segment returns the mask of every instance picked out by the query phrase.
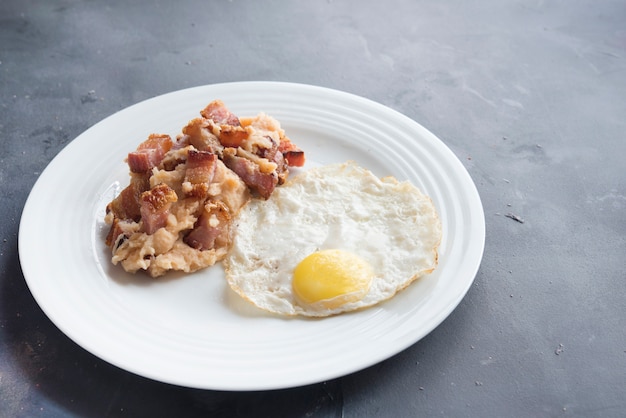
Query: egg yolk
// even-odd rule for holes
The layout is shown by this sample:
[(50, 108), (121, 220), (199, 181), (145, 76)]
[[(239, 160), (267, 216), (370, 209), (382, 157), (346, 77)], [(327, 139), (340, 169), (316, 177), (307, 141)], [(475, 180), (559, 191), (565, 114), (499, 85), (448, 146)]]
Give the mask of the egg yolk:
[(292, 284), (295, 294), (300, 301), (310, 306), (328, 309), (333, 309), (345, 304), (361, 300), (368, 292), (374, 275), (370, 264), (354, 253), (336, 249), (315, 252), (304, 258), (296, 267), (294, 271)]

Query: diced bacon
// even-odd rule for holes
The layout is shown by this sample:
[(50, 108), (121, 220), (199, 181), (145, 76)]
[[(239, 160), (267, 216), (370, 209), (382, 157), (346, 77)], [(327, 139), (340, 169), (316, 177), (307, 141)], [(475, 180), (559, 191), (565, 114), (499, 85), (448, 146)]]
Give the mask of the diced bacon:
[(225, 148), (223, 155), (223, 160), (224, 164), (238, 175), (250, 189), (256, 192), (264, 199), (268, 199), (278, 183), (278, 176), (276, 172), (266, 173), (261, 172), (258, 165), (245, 158), (235, 155), (236, 150), (232, 148)]
[(130, 168), (131, 172), (137, 173), (141, 173), (148, 172), (151, 168), (155, 166), (160, 162), (157, 150), (151, 150), (134, 151), (128, 154), (127, 162)]
[(124, 189), (123, 189), (117, 197), (108, 204), (106, 209), (107, 213), (113, 212), (115, 218), (124, 219), (136, 219), (140, 217), (139, 206), (137, 200), (135, 191), (131, 184)]
[(190, 190), (186, 191), (188, 195), (198, 197), (206, 197), (208, 191), (209, 185), (213, 179), (217, 164), (217, 155), (207, 151), (198, 151), (191, 148), (188, 152), (187, 166), (184, 181), (190, 184)]
[(205, 119), (200, 118), (196, 118), (189, 121), (182, 131), (187, 138), (188, 143), (201, 151), (210, 151), (217, 154), (221, 153), (223, 148), (218, 137), (209, 130), (210, 122)]
[[(224, 103), (219, 100), (215, 100), (200, 112), (203, 118), (211, 121), (213, 125), (212, 133), (218, 137), (221, 145), (225, 147), (239, 147), (248, 137), (248, 131), (242, 126), (238, 117), (228, 110)], [(188, 128), (191, 131), (193, 127)], [(196, 126), (199, 123), (195, 122)]]
[(289, 140), (287, 137), (281, 138), (279, 149), (283, 155), (287, 165), (297, 167), (302, 167), (305, 163), (305, 155), (303, 151)]
[(217, 158), (216, 154), (206, 151), (198, 151), (191, 148), (188, 153), (186, 176), (186, 181), (189, 181), (193, 183), (202, 183), (200, 182), (210, 183), (215, 172)]
[[(279, 144), (270, 136), (265, 136), (270, 147), (263, 147), (259, 146), (256, 151), (256, 155), (267, 160), (269, 162), (275, 166), (274, 170), (278, 176), (278, 184), (283, 184), (288, 175), (287, 165), (286, 164), (283, 155), (279, 150)], [(261, 172), (268, 172), (264, 168), (263, 160), (257, 161), (244, 155), (241, 155), (241, 150), (238, 150), (238, 155), (246, 157), (259, 165)]]
[(240, 126), (233, 126), (226, 124), (220, 126), (219, 136), (218, 134), (220, 143), (225, 147), (237, 147), (241, 146), (243, 142), (247, 139), (249, 135), (247, 130)]
[(158, 184), (148, 191), (142, 193), (140, 199), (140, 205), (141, 219), (143, 223), (143, 230), (149, 235), (153, 234), (156, 230), (166, 225), (170, 207), (172, 203), (178, 200), (176, 193), (170, 187), (165, 184)]
[(124, 220), (132, 220), (138, 222), (141, 217), (139, 199), (142, 193), (150, 189), (149, 174), (141, 173), (131, 173), (131, 177), (129, 185), (114, 199), (107, 205), (106, 210), (107, 213), (113, 212), (114, 217)]
[(227, 239), (228, 235), (228, 230), (230, 217), (226, 206), (220, 202), (206, 204), (202, 213), (197, 220), (192, 231), (184, 237), (183, 241), (192, 248), (203, 251), (213, 249), (217, 241), (221, 239)]
[(218, 124), (224, 125), (239, 126), (241, 125), (239, 118), (231, 112), (221, 100), (214, 100), (205, 107), (200, 113), (205, 119), (209, 119), (213, 121)]
[(169, 135), (155, 134), (151, 134), (148, 138), (138, 146), (136, 150), (128, 154), (127, 161), (131, 171), (135, 173), (143, 173), (148, 171), (159, 164), (167, 152), (172, 148), (173, 144), (171, 137)]
[(138, 151), (149, 149), (158, 149), (164, 154), (170, 150), (173, 145), (172, 139), (169, 135), (165, 134), (156, 134), (154, 133), (149, 135), (148, 139), (139, 144), (137, 148)]

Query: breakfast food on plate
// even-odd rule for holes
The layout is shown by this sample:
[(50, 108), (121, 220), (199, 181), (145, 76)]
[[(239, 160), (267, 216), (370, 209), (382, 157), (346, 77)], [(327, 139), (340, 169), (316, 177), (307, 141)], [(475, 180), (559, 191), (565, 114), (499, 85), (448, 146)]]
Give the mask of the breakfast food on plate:
[(107, 205), (105, 220), (110, 227), (106, 241), (112, 252), (112, 262), (133, 273), (142, 270), (156, 278), (172, 270), (191, 272), (225, 261), (226, 281), (234, 291), (260, 308), (277, 314), (322, 317), (372, 306), (390, 298), (418, 278), (433, 271), (438, 264), (438, 249), (442, 234), (440, 221), (431, 199), (409, 182), (400, 182), (392, 177), (380, 178), (353, 162), (312, 168), (287, 181), (290, 166), (304, 166), (304, 154), (285, 134), (277, 120), (263, 113), (254, 117), (238, 118), (222, 102), (216, 99), (201, 111), (200, 116), (189, 121), (175, 140), (164, 134), (152, 134), (127, 156), (131, 182)]
[(442, 235), (440, 221), (431, 199), (408, 182), (399, 182), (393, 177), (379, 178), (369, 171), (349, 162), (310, 169), (296, 176), (275, 191), (269, 200), (251, 200), (239, 213), (236, 219), (237, 228), (232, 230), (233, 237), (231, 250), (225, 260), (227, 282), (233, 290), (262, 309), (283, 315), (326, 316), (368, 307), (390, 298), (418, 278), (434, 270), (438, 261), (438, 248)]
[(303, 166), (304, 154), (285, 134), (277, 120), (263, 113), (251, 118), (238, 118), (222, 102), (216, 99), (200, 112), (200, 117), (191, 120), (175, 140), (165, 134), (152, 134), (127, 156), (130, 172), (130, 184), (107, 205), (105, 220), (110, 226), (106, 241), (112, 252), (112, 263), (121, 265), (128, 273), (144, 270), (154, 277), (160, 276), (171, 270), (191, 272), (210, 266), (223, 259), (228, 252), (233, 219), (252, 197), (268, 199), (278, 185), (283, 184), (289, 173), (288, 166)]

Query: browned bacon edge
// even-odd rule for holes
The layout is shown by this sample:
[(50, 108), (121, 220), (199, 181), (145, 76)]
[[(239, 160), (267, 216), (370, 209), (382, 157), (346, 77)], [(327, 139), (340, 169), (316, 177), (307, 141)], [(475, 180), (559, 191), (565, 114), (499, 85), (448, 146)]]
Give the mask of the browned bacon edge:
[(188, 151), (187, 166), (185, 176), (185, 181), (191, 183), (192, 187), (188, 195), (202, 198), (206, 198), (207, 196), (209, 185), (212, 181), (216, 170), (218, 156), (208, 151), (199, 151), (191, 149)]
[(169, 135), (157, 134), (151, 134), (148, 138), (137, 147), (136, 151), (128, 153), (127, 162), (132, 173), (144, 173), (159, 165), (166, 153), (172, 148), (173, 144), (171, 137)]
[(278, 177), (275, 172), (267, 173), (261, 172), (259, 166), (253, 162), (245, 158), (235, 155), (236, 151), (234, 148), (225, 148), (223, 155), (223, 161), (226, 166), (237, 174), (249, 188), (255, 192), (264, 199), (268, 199), (278, 183)]
[(143, 230), (150, 235), (166, 225), (170, 207), (172, 203), (178, 200), (175, 191), (165, 184), (160, 184), (147, 191), (142, 193), (140, 197), (140, 205), (141, 219), (143, 223)]
[(216, 123), (222, 125), (241, 126), (239, 118), (230, 111), (221, 100), (214, 100), (205, 107), (200, 113), (203, 118), (212, 120)]
[(150, 175), (147, 173), (131, 173), (131, 177), (129, 185), (114, 199), (107, 205), (106, 210), (107, 213), (113, 212), (114, 218), (129, 219), (138, 222), (141, 217), (139, 201), (139, 197), (144, 191), (149, 190), (150, 186), (149, 179)]
[(305, 156), (304, 151), (291, 142), (288, 138), (283, 138), (279, 145), (279, 150), (282, 154), (288, 166), (296, 167), (300, 167), (304, 166), (305, 162)]

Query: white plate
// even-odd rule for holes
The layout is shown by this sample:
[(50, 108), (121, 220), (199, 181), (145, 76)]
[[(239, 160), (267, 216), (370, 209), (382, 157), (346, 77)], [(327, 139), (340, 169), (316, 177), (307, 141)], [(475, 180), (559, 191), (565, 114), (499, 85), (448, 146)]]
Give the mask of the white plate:
[[(246, 82), (209, 85), (170, 93), (136, 104), (103, 120), (79, 136), (57, 155), (38, 179), (26, 203), (20, 224), (19, 251), (24, 274), (32, 294), (45, 313), (64, 333), (88, 351), (121, 368), (152, 379), (188, 387), (225, 390), (261, 390), (299, 386), (342, 376), (382, 361), (412, 345), (440, 324), (461, 301), (474, 279), (482, 257), (485, 235), (484, 213), (475, 185), (458, 159), (438, 138), (414, 121), (382, 105), (351, 94), (308, 85), (268, 82)], [(141, 275), (132, 276), (111, 265), (103, 240), (107, 229), (102, 220), (106, 203), (129, 181), (124, 156), (154, 131), (174, 135), (209, 102), (221, 98), (234, 113), (243, 116), (265, 112), (277, 118), (293, 141), (307, 152), (307, 167), (352, 159), (380, 176), (393, 175), (401, 180), (408, 179), (432, 197), (442, 219), (443, 233), (438, 270), (419, 280), (391, 300), (368, 310), (319, 320), (278, 318), (261, 312), (238, 298), (227, 286), (220, 266), (184, 276), (153, 280)]]

